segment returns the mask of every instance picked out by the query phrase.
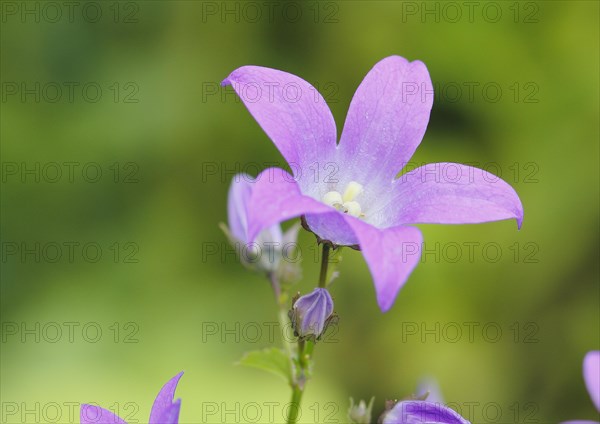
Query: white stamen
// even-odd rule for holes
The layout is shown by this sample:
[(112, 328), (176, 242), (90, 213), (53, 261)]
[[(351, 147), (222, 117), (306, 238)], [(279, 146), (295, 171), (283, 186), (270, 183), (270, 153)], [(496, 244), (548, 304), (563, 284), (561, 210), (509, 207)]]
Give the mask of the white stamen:
[(350, 181), (346, 187), (343, 196), (337, 191), (330, 191), (325, 194), (322, 199), (323, 203), (324, 203), (335, 208), (341, 212), (346, 213), (352, 216), (362, 218), (366, 216), (362, 211), (360, 203), (355, 200), (363, 191), (363, 186), (355, 181)]
[(323, 203), (324, 203), (330, 206), (337, 207), (342, 205), (343, 204), (342, 197), (340, 193), (336, 191), (330, 191), (323, 196)]
[(344, 202), (349, 202), (354, 200), (357, 196), (361, 194), (363, 190), (363, 186), (355, 181), (352, 181), (347, 185), (342, 198)]
[(352, 216), (356, 217), (360, 217), (361, 215), (361, 207), (359, 203), (355, 201), (349, 201), (343, 203), (344, 208), (346, 209), (346, 213)]

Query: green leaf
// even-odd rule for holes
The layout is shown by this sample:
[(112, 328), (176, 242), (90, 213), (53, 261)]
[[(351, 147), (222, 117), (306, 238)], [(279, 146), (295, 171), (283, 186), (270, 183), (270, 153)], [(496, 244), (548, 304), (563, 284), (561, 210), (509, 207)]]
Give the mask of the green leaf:
[(244, 354), (244, 355), (237, 364), (248, 367), (257, 368), (277, 375), (283, 378), (286, 382), (291, 383), (292, 379), (290, 360), (283, 349), (275, 348), (266, 348), (266, 349), (248, 352)]

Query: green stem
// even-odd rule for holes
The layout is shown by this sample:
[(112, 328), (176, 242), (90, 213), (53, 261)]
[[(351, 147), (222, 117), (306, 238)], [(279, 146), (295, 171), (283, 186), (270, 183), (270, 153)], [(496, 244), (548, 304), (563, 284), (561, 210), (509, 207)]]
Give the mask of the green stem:
[(295, 424), (299, 416), (301, 400), (304, 392), (304, 387), (306, 380), (309, 367), (310, 356), (309, 356), (312, 351), (312, 343), (299, 338), (298, 343), (298, 361), (299, 371), (297, 375), (296, 381), (293, 382), (292, 387), (292, 394), (291, 405), (289, 406), (289, 410), (287, 424)]
[(327, 272), (329, 261), (329, 257), (330, 245), (326, 243), (323, 246), (323, 250), (321, 266), (319, 284), (319, 288), (326, 288), (327, 282)]
[(298, 387), (299, 386), (294, 386), (293, 389), (291, 401), (291, 405), (289, 407), (289, 412), (287, 422), (289, 424), (295, 424), (298, 418), (300, 410), (300, 405), (303, 393), (303, 390)]
[(293, 350), (291, 338), (287, 332), (289, 322), (289, 318), (287, 312), (284, 308), (280, 308), (278, 312), (279, 325), (280, 327), (282, 342), (288, 356), (291, 358), (292, 354), (292, 348)]
[[(314, 342), (298, 339), (298, 360), (297, 364), (299, 369), (292, 384), (292, 393), (291, 404), (289, 409), (287, 424), (296, 424), (300, 411), (300, 406), (306, 381), (309, 371), (312, 354), (314, 346)], [(331, 246), (324, 243), (320, 273), (319, 283), (318, 287), (322, 288), (326, 288), (327, 282), (327, 273), (329, 261), (329, 255)]]

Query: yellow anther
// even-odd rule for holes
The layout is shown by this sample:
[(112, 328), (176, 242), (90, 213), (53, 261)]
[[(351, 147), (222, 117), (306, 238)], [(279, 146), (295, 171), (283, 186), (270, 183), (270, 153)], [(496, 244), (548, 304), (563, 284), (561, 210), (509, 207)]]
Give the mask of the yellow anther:
[(363, 186), (355, 181), (351, 181), (346, 187), (343, 196), (337, 191), (330, 191), (325, 194), (322, 199), (322, 202), (337, 209), (341, 212), (348, 214), (355, 217), (363, 218), (365, 215), (362, 211), (360, 203), (354, 199), (361, 194), (363, 190)]
[(350, 202), (354, 200), (357, 196), (361, 194), (363, 190), (363, 186), (355, 181), (351, 181), (346, 187), (346, 188), (344, 192), (342, 200), (345, 202)]
[(340, 193), (336, 191), (330, 191), (323, 196), (323, 203), (324, 203), (330, 206), (337, 207), (342, 205), (343, 201), (342, 202), (342, 197)]
[(355, 201), (349, 201), (343, 203), (344, 208), (346, 211), (346, 213), (352, 216), (356, 217), (360, 217), (361, 215), (361, 207), (359, 203)]

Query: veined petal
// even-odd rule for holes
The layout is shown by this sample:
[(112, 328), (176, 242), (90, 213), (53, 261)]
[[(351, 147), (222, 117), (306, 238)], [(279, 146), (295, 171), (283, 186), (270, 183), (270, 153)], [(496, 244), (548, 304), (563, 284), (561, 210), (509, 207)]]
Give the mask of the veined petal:
[(237, 239), (246, 242), (247, 236), (247, 214), (246, 210), (248, 201), (251, 195), (253, 184), (253, 178), (246, 174), (238, 174), (233, 177), (228, 194), (228, 202), (227, 207), (229, 228), (232, 235)]
[[(173, 400), (176, 388), (179, 380), (184, 372), (180, 372), (163, 386), (156, 398), (153, 404), (150, 415), (149, 424), (170, 424), (175, 423), (178, 421), (166, 422), (162, 420), (166, 417), (178, 419), (180, 405), (180, 401), (174, 402)], [(176, 412), (174, 408), (178, 409)]]
[(422, 243), (422, 236), (420, 231), (417, 227), (403, 226), (394, 227), (380, 230), (358, 219), (348, 216), (346, 220), (358, 239), (361, 250), (369, 267), (375, 286), (378, 304), (383, 313), (391, 308), (400, 289), (420, 260)]
[(268, 168), (257, 177), (248, 206), (248, 239), (251, 243), (262, 230), (283, 221), (308, 213), (320, 214), (325, 213), (338, 213), (335, 209), (301, 193), (298, 185), (292, 176), (280, 168)]
[(591, 398), (595, 405), (597, 410), (600, 412), (600, 351), (590, 351), (584, 359), (584, 377), (587, 388)]
[(440, 404), (422, 401), (403, 401), (397, 403), (390, 412), (388, 412), (383, 421), (383, 424), (471, 424), (453, 410), (445, 406)]
[(390, 183), (409, 160), (422, 140), (428, 123), (433, 101), (433, 86), (426, 66), (420, 61), (410, 62), (400, 56), (391, 56), (382, 60), (375, 65), (364, 78), (353, 97), (344, 126), (339, 146), (340, 161), (346, 169), (360, 170), (367, 178), (360, 182), (365, 185), (365, 191), (372, 191), (380, 185)]
[(393, 193), (387, 204), (376, 212), (378, 226), (383, 227), (395, 225), (422, 223), (451, 224), (461, 224), (478, 223), (516, 218), (519, 229), (523, 218), (523, 208), (520, 200), (514, 189), (500, 178), (481, 169), (454, 163), (433, 163), (418, 168), (399, 177), (393, 184)]
[[(235, 70), (223, 81), (221, 85), (231, 85), (255, 119), (271, 139), (294, 171), (299, 167), (303, 174), (308, 174), (308, 167), (315, 162), (319, 163), (335, 155), (337, 133), (334, 119), (324, 99), (312, 85), (293, 74), (269, 68), (256, 66), (244, 66)], [(297, 177), (301, 177), (293, 171)]]
[(338, 212), (334, 212), (332, 213), (316, 215), (312, 214), (308, 214), (305, 216), (306, 222), (312, 231), (322, 239), (327, 240), (337, 245), (348, 246), (360, 244), (353, 230), (348, 224), (342, 214)]
[(116, 415), (110, 411), (100, 407), (92, 405), (86, 404), (82, 404), (80, 410), (80, 424), (127, 424), (126, 422)]
[(163, 410), (160, 416), (156, 422), (156, 424), (178, 424), (179, 420), (179, 416), (181, 405), (181, 399), (178, 399), (168, 407)]

